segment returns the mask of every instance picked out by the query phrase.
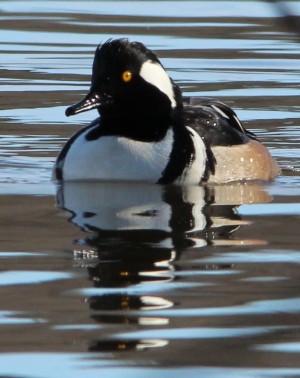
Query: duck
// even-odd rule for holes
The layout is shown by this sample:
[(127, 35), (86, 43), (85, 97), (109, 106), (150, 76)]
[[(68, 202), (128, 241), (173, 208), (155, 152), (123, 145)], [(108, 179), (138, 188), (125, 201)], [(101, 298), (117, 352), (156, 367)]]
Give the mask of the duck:
[(56, 160), (53, 172), (54, 179), (60, 181), (122, 181), (127, 182), (138, 181), (162, 184), (220, 184), (237, 181), (261, 180), (270, 181), (280, 174), (280, 168), (267, 149), (254, 134), (245, 128), (234, 111), (228, 106), (217, 99), (200, 97), (184, 97), (180, 88), (170, 77), (156, 54), (142, 43), (123, 38), (107, 40), (96, 48), (93, 64), (90, 89), (84, 98), (66, 109), (66, 116), (71, 116), (94, 109), (98, 111), (99, 117), (72, 135), (63, 147)]

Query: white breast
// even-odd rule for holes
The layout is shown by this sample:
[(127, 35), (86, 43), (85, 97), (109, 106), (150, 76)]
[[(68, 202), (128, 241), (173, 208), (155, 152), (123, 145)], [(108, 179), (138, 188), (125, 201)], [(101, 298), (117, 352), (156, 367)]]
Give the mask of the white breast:
[(169, 130), (163, 140), (159, 142), (153, 143), (134, 141), (124, 137), (108, 136), (104, 136), (95, 140), (89, 141), (85, 139), (86, 134), (92, 130), (88, 129), (87, 131), (79, 135), (72, 144), (65, 158), (63, 166), (63, 176), (64, 180), (102, 180), (145, 181), (156, 182), (160, 177), (168, 162), (173, 143), (173, 131)]

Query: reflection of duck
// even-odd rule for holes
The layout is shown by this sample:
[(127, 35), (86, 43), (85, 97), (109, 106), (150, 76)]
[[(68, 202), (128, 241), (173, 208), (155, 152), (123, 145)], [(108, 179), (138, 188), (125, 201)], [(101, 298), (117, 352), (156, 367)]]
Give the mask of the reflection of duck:
[[(169, 319), (164, 316), (147, 316), (147, 312), (174, 307), (175, 303), (169, 298), (164, 298), (161, 293), (181, 283), (180, 275), (176, 275), (176, 261), (183, 252), (192, 248), (201, 248), (210, 243), (230, 243), (232, 233), (244, 223), (235, 207), (243, 203), (266, 202), (270, 198), (258, 185), (234, 185), (210, 188), (195, 186), (188, 187), (122, 183), (65, 182), (58, 187), (57, 198), (58, 206), (72, 213), (70, 220), (88, 234), (81, 242), (76, 254), (76, 261), (87, 270), (94, 287), (87, 300), (91, 311), (91, 319), (96, 322), (122, 325), (135, 324), (146, 326), (168, 325)], [(168, 340), (131, 340), (105, 338), (101, 335), (90, 344), (89, 351), (112, 351), (141, 350), (168, 345)], [(231, 268), (227, 265), (214, 268)]]
[(169, 77), (155, 54), (142, 44), (124, 39), (108, 40), (97, 48), (94, 59), (91, 90), (84, 100), (68, 108), (65, 114), (70, 115), (96, 108), (102, 116), (71, 137), (60, 153), (55, 166), (55, 178), (59, 180), (85, 180), (89, 179), (158, 182), (164, 184), (176, 182), (198, 184), (204, 181), (217, 183), (241, 180), (272, 179), (279, 173), (279, 168), (267, 150), (254, 136), (243, 127), (233, 110), (221, 102), (210, 99), (199, 99), (183, 100), (180, 89)]
[[(193, 186), (188, 187), (172, 186), (161, 187), (156, 185), (132, 184), (76, 182), (72, 183), (65, 183), (59, 187), (57, 198), (58, 206), (73, 213), (71, 221), (90, 234), (85, 243), (95, 247), (105, 247), (111, 250), (116, 249), (115, 253), (122, 248), (121, 255), (126, 256), (124, 249), (128, 245), (132, 254), (139, 252), (141, 246), (150, 246), (153, 254), (155, 249), (172, 248), (177, 252), (182, 248), (206, 244), (208, 235), (215, 234), (222, 229), (222, 234), (229, 233), (240, 224), (240, 218), (236, 212), (234, 202), (228, 200), (235, 187), (226, 194), (227, 198), (220, 197), (218, 188), (212, 188)], [(220, 199), (218, 204), (214, 203), (216, 198)], [(143, 254), (143, 259), (147, 259), (147, 255)], [(245, 185), (244, 190), (251, 187)]]
[[(103, 278), (100, 285), (104, 284), (104, 277), (117, 283), (110, 269), (116, 271), (119, 265), (120, 271), (132, 262), (143, 271), (143, 266), (162, 262), (171, 261), (179, 257), (182, 251), (187, 248), (203, 247), (207, 244), (228, 238), (241, 225), (245, 223), (240, 217), (236, 210), (236, 206), (242, 203), (264, 202), (268, 201), (268, 195), (257, 185), (233, 185), (214, 188), (194, 186), (183, 187), (179, 186), (161, 186), (145, 184), (113, 183), (70, 182), (60, 185), (57, 195), (58, 206), (72, 212), (71, 221), (89, 234), (82, 243), (91, 248), (96, 257), (100, 256), (102, 261), (115, 261), (114, 268), (109, 268), (106, 275), (102, 269)], [(162, 264), (155, 269), (160, 272), (160, 279), (169, 278), (166, 272), (166, 265)], [(143, 275), (136, 277), (123, 275), (120, 281), (130, 283), (136, 280), (141, 280)], [(145, 280), (152, 279), (144, 275)]]

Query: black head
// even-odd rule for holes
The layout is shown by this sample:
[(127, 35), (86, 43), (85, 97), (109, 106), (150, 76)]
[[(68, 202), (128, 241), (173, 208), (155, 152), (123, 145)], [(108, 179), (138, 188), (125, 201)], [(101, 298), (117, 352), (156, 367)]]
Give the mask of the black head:
[(66, 115), (68, 116), (96, 108), (103, 118), (108, 115), (112, 124), (112, 119), (121, 119), (123, 124), (132, 125), (142, 122), (144, 123), (145, 118), (154, 122), (156, 118), (162, 120), (168, 118), (173, 110), (182, 107), (182, 102), (180, 89), (171, 80), (155, 54), (141, 43), (137, 42), (130, 42), (126, 39), (118, 39), (114, 40), (110, 40), (98, 46), (95, 53), (90, 91), (84, 99), (66, 110)]

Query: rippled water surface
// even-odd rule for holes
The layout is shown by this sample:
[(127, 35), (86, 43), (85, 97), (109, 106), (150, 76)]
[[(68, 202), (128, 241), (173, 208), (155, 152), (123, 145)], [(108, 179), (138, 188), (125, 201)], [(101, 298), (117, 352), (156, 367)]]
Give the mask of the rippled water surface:
[[(161, 377), (275, 377), (300, 376), (300, 176), (300, 119), (299, 115), (300, 39), (289, 27), (297, 24), (294, 17), (287, 24), (273, 2), (223, 1), (113, 1), (0, 1), (1, 96), (0, 107), (1, 132), (0, 143), (0, 330), (0, 376), (46, 378), (67, 376), (78, 377), (149, 377), (156, 373)], [(95, 111), (67, 119), (64, 114), (65, 107), (80, 99), (88, 89), (94, 49), (99, 42), (120, 35), (141, 41), (156, 51), (172, 77), (179, 83), (185, 94), (217, 97), (234, 108), (242, 120), (268, 147), (283, 169), (283, 174), (272, 183), (229, 185), (212, 188), (192, 187), (163, 187), (140, 184), (84, 183), (57, 185), (51, 182), (51, 172), (55, 157), (69, 136), (97, 116)], [(300, 2), (283, 3), (295, 15), (300, 15)]]

